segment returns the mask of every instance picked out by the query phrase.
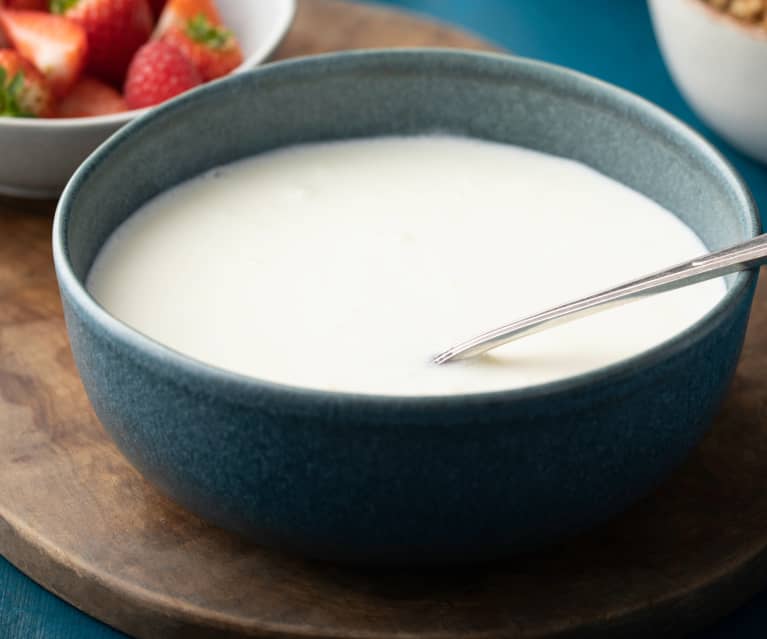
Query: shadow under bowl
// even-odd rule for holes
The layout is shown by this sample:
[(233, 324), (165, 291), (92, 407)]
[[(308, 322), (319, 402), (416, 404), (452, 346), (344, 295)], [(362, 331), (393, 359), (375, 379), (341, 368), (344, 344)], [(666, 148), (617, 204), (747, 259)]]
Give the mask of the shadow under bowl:
[(753, 271), (728, 277), (728, 293), (713, 310), (685, 332), (640, 355), (578, 377), (520, 390), (444, 397), (389, 397), (329, 392), (280, 385), (223, 371), (196, 361), (148, 339), (109, 315), (87, 294), (83, 283), (95, 256), (112, 231), (149, 198), (212, 167), (281, 146), (322, 140), (441, 131), (514, 144), (581, 161), (661, 203), (696, 231), (711, 250), (757, 235), (758, 216), (745, 186), (715, 150), (678, 121), (636, 96), (582, 75), (546, 64), (507, 56), (435, 50), (347, 52), (286, 62), (225, 80), (153, 111), (120, 131), (80, 168), (63, 195), (54, 224), (54, 255), (71, 343), (83, 382), (96, 413), (123, 453), (162, 492), (206, 519), (262, 543), (321, 558), (373, 562), (424, 562), (485, 560), (514, 554), (581, 531), (618, 513), (653, 489), (694, 447), (710, 423), (734, 371), (743, 340), (756, 279)]

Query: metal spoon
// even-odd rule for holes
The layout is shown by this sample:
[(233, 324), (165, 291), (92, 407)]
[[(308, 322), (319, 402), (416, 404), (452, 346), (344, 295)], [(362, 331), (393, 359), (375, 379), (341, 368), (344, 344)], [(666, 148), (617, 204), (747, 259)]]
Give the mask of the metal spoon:
[(672, 290), (731, 273), (756, 267), (767, 261), (767, 233), (726, 249), (714, 252), (601, 292), (549, 309), (483, 333), (451, 347), (432, 358), (436, 364), (443, 364), (452, 360), (466, 359), (481, 354), (499, 346), (532, 334), (654, 294)]

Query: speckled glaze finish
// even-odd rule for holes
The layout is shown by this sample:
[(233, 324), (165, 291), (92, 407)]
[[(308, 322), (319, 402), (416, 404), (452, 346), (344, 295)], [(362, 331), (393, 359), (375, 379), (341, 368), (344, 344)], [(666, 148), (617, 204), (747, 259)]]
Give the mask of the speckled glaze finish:
[(709, 314), (683, 334), (639, 356), (586, 375), (529, 389), (462, 396), (396, 398), (321, 392), (272, 384), (205, 366), (147, 339), (108, 315), (87, 295), (82, 283), (99, 248), (114, 228), (150, 197), (213, 166), (286, 144), (361, 136), (447, 131), (521, 145), (580, 160), (660, 202), (694, 228), (712, 250), (755, 235), (760, 228), (750, 195), (724, 160), (698, 136), (652, 105), (619, 89), (561, 68), (512, 57), (431, 50), (345, 53), (280, 63), (194, 91), (122, 129), (81, 167), (65, 191), (54, 223), (54, 254), (72, 347), (89, 396), (101, 421), (130, 461), (163, 492), (205, 518), (264, 543), (323, 558), (362, 561), (471, 561), (509, 555), (587, 528), (620, 511), (655, 487), (688, 453), (704, 433), (731, 379), (742, 343), (756, 278), (753, 272), (729, 277), (727, 297)]

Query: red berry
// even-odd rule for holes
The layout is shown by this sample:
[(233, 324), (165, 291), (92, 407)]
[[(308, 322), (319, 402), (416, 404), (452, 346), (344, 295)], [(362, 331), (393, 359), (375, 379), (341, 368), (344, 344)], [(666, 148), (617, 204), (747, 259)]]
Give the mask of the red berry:
[(150, 0), (152, 10), (155, 17), (159, 17), (162, 12), (164, 7), (166, 3), (166, 0)]
[[(48, 0), (5, 0), (5, 8), (11, 9), (41, 11), (48, 12)], [(4, 3), (0, 0), (0, 6)]]
[(54, 101), (52, 93), (45, 79), (30, 61), (25, 59), (16, 51), (9, 49), (0, 49), (0, 116), (37, 117), (47, 117), (52, 114)]
[(231, 32), (220, 26), (213, 25), (201, 14), (185, 23), (183, 27), (173, 26), (163, 35), (162, 39), (178, 49), (188, 58), (192, 61), (200, 73), (204, 81), (212, 80), (226, 75), (242, 63), (243, 57), (239, 44)]
[(0, 23), (8, 38), (19, 53), (32, 62), (47, 79), (54, 93), (59, 96), (65, 94), (79, 77), (84, 64), (87, 51), (86, 33), (81, 26), (63, 17), (35, 11), (1, 10), (0, 15)]
[(154, 38), (159, 38), (164, 35), (167, 31), (173, 27), (178, 27), (183, 28), (189, 20), (199, 16), (205, 17), (207, 21), (214, 25), (220, 26), (223, 23), (214, 0), (167, 0), (165, 7), (159, 18), (157, 25), (155, 29)]
[(94, 78), (85, 76), (77, 82), (67, 96), (60, 101), (56, 110), (56, 115), (63, 118), (96, 116), (110, 114), (128, 110), (127, 104), (120, 93), (112, 87)]
[(136, 54), (128, 70), (124, 91), (126, 102), (131, 109), (156, 105), (200, 84), (203, 80), (194, 65), (177, 49), (162, 41), (153, 41), (143, 46)]
[(92, 74), (117, 86), (122, 84), (127, 69), (134, 54), (150, 37), (153, 26), (153, 16), (148, 0), (51, 0), (51, 10), (61, 14), (81, 25), (87, 33), (88, 45), (87, 70)]

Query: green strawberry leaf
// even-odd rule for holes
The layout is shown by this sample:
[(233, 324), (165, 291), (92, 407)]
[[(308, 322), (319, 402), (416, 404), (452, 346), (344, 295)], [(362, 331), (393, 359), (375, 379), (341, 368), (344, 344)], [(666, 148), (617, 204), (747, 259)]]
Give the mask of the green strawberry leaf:
[(22, 89), (24, 85), (24, 76), (23, 72), (18, 72), (7, 86), (7, 90), (8, 94), (12, 96), (16, 99), (18, 98)]
[(78, 4), (79, 0), (50, 0), (50, 11), (55, 14), (64, 14), (68, 10)]
[(187, 36), (194, 41), (205, 45), (214, 49), (221, 49), (227, 46), (230, 42), (232, 38), (231, 32), (223, 28), (212, 24), (204, 14), (199, 14), (187, 22), (186, 31)]
[(20, 104), (21, 93), (24, 87), (24, 76), (23, 72), (17, 72), (10, 81), (6, 83), (8, 74), (4, 68), (0, 67), (0, 116), (21, 117), (34, 117), (34, 114), (28, 112), (23, 109)]

